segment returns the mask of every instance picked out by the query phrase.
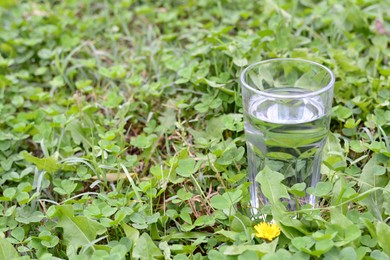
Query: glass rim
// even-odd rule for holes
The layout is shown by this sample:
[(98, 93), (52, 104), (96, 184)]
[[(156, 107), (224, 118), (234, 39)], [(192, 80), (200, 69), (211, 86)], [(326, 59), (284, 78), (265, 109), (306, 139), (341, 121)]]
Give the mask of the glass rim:
[[(333, 73), (330, 69), (323, 65), (319, 63), (309, 60), (298, 58), (272, 58), (274, 59), (269, 59), (253, 63), (246, 67), (241, 73), (240, 78), (241, 84), (247, 88), (253, 91), (258, 94), (269, 97), (278, 98), (301, 98), (315, 96), (325, 92), (331, 89), (334, 85), (335, 81), (335, 77)], [(327, 71), (331, 78), (328, 84), (320, 89), (309, 93), (301, 94), (290, 95), (276, 94), (269, 93), (261, 90), (256, 89), (248, 84), (245, 79), (247, 72), (251, 69), (259, 65), (267, 63), (276, 62), (280, 62), (282, 61), (293, 61), (309, 63), (316, 66), (321, 68)]]

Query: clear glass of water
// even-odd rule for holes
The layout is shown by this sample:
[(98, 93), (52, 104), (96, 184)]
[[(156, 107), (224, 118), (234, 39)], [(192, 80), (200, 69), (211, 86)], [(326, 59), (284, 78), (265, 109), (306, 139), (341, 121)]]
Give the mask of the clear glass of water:
[[(285, 176), (284, 184), (290, 187), (297, 183), (305, 183), (306, 187), (314, 187), (320, 179), (320, 170), (322, 158), (322, 151), (328, 136), (334, 84), (335, 79), (333, 73), (325, 66), (308, 60), (289, 58), (280, 58), (258, 62), (247, 67), (240, 76), (244, 111), (244, 117), (248, 162), (249, 180), (252, 184), (250, 190), (252, 213), (256, 213), (260, 208), (268, 203), (255, 180), (256, 177), (266, 165), (273, 170), (281, 173)], [(294, 210), (305, 204), (315, 205), (317, 199), (312, 195), (306, 194), (305, 197), (286, 199), (285, 203), (289, 210)]]

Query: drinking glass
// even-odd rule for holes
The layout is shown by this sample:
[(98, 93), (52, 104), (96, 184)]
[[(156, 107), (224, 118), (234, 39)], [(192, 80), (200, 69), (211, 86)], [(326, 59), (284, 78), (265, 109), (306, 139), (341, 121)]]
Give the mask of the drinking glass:
[[(273, 170), (282, 173), (285, 178), (282, 182), (289, 187), (297, 183), (305, 183), (305, 187), (314, 187), (320, 179), (320, 171), (322, 156), (322, 151), (328, 137), (334, 83), (335, 79), (333, 74), (327, 67), (312, 61), (294, 58), (279, 58), (258, 62), (249, 66), (242, 72), (240, 77), (244, 111), (244, 119), (248, 161), (249, 181), (253, 183), (250, 187), (250, 199), (253, 212), (257, 212), (260, 207), (268, 203), (267, 199), (263, 196), (255, 179), (256, 177), (266, 165)], [(286, 199), (284, 202), (289, 210), (294, 210), (305, 204), (315, 205), (316, 200), (314, 196), (306, 193), (304, 197)]]

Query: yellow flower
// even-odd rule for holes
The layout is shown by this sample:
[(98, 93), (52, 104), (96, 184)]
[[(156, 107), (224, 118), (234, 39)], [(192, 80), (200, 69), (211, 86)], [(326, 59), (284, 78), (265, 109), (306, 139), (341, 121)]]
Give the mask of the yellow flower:
[(272, 240), (280, 235), (280, 229), (278, 225), (274, 223), (261, 222), (260, 224), (254, 226), (254, 227), (256, 231), (255, 235), (260, 238), (266, 239), (268, 241), (272, 241)]

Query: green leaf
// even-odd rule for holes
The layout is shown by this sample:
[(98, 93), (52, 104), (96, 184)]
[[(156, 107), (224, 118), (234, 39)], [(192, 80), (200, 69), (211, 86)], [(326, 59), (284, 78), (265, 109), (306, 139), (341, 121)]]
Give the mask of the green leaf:
[(216, 209), (227, 209), (229, 206), (230, 205), (228, 200), (224, 197), (221, 195), (215, 195), (217, 196), (213, 196), (210, 201), (211, 205)]
[(260, 185), (261, 190), (265, 197), (272, 203), (278, 203), (281, 198), (285, 198), (290, 199), (286, 186), (281, 183), (282, 180), (283, 182), (284, 177), (281, 173), (274, 171), (273, 171), (267, 166), (265, 166), (263, 170), (262, 169), (256, 177), (256, 180)]
[[(374, 154), (373, 156), (367, 163), (364, 167), (360, 176), (359, 183), (361, 189), (360, 191), (361, 193), (369, 191), (376, 187), (385, 187), (388, 182), (387, 176), (383, 175), (376, 175), (375, 169), (377, 165), (378, 166), (380, 159), (378, 154)], [(378, 219), (382, 219), (382, 215), (384, 199), (383, 193), (381, 190), (379, 190), (372, 192), (367, 196), (358, 202), (367, 207)]]
[(81, 143), (87, 148), (88, 148), (92, 147), (92, 143), (87, 132), (88, 132), (88, 128), (87, 130), (81, 123), (76, 120), (71, 121), (66, 127), (67, 130), (70, 131), (71, 136), (73, 140), (76, 144), (80, 144)]
[(12, 200), (15, 196), (17, 192), (17, 189), (15, 188), (7, 188), (3, 191), (3, 195), (4, 197), (10, 199), (8, 200)]
[(371, 238), (371, 236), (369, 235), (363, 235), (360, 240), (361, 244), (369, 247), (375, 247), (377, 243), (377, 239)]
[(315, 251), (311, 253), (314, 255), (319, 256), (332, 249), (334, 245), (334, 242), (332, 240), (328, 240), (324, 239), (325, 240), (321, 240), (317, 242), (316, 241), (315, 247)]
[(182, 67), (183, 63), (184, 62), (182, 58), (178, 58), (174, 56), (168, 56), (164, 62), (167, 68), (174, 71), (177, 71)]
[(201, 216), (195, 220), (194, 225), (197, 226), (213, 226), (215, 223), (215, 218), (212, 216), (208, 216), (205, 215)]
[(318, 182), (315, 188), (309, 187), (307, 190), (308, 193), (313, 195), (315, 196), (322, 197), (329, 194), (333, 188), (331, 183), (329, 182)]
[(282, 248), (283, 249), (278, 249), (275, 253), (271, 253), (266, 255), (261, 259), (265, 260), (274, 260), (287, 259), (291, 260), (292, 258), (292, 256), (290, 252)]
[(290, 188), (288, 190), (290, 193), (296, 196), (302, 197), (306, 195), (305, 193), (306, 183), (297, 183), (295, 184)]
[(122, 227), (125, 233), (127, 238), (128, 238), (135, 244), (139, 237), (139, 231), (136, 229), (124, 223), (121, 223), (121, 227)]
[(375, 165), (372, 170), (372, 171), (374, 174), (375, 175), (382, 175), (386, 173), (386, 168), (382, 166), (378, 165)]
[(143, 260), (152, 260), (163, 256), (162, 252), (159, 249), (154, 243), (154, 242), (147, 233), (143, 233), (139, 238), (135, 244), (133, 251), (132, 257)]
[(136, 138), (132, 139), (130, 143), (134, 146), (138, 148), (145, 149), (151, 147), (155, 141), (157, 137), (157, 136), (153, 134), (147, 136), (143, 134), (139, 135)]
[(226, 192), (221, 195), (228, 201), (230, 205), (233, 205), (239, 202), (242, 197), (242, 190), (234, 190), (236, 191)]
[(176, 121), (176, 112), (175, 110), (171, 108), (167, 108), (158, 119), (160, 123), (164, 130), (170, 130), (174, 129)]
[(233, 63), (238, 66), (241, 67), (248, 65), (248, 60), (246, 58), (240, 57), (233, 57)]
[(54, 189), (53, 187), (53, 191), (54, 191), (61, 195), (66, 195), (67, 193), (65, 190), (59, 187), (55, 187)]
[(60, 169), (60, 165), (57, 159), (53, 156), (52, 156), (45, 158), (38, 158), (26, 152), (23, 152), (22, 155), (26, 161), (30, 162), (35, 164), (39, 170), (45, 170), (49, 173), (54, 173)]
[(19, 192), (19, 193), (16, 197), (16, 199), (20, 205), (25, 204), (29, 201), (30, 198), (28, 193), (26, 192)]
[(0, 259), (8, 260), (9, 259), (15, 259), (19, 258), (19, 255), (15, 248), (14, 248), (10, 242), (9, 242), (4, 238), (0, 238)]
[(211, 87), (214, 88), (216, 88), (225, 93), (230, 95), (234, 95), (235, 93), (235, 92), (229, 89), (224, 88), (225, 84), (221, 84), (214, 82), (216, 81), (209, 80), (205, 78), (201, 78), (195, 83), (202, 83), (206, 84)]
[(261, 257), (266, 254), (275, 252), (276, 247), (278, 242), (278, 238), (269, 243), (263, 243), (259, 245), (234, 245), (226, 247), (227, 248), (223, 251), (224, 255), (239, 255), (245, 252), (246, 251), (252, 251), (256, 252), (257, 256)]
[[(230, 230), (236, 232), (242, 232), (241, 234), (243, 235), (248, 232), (248, 229), (252, 228), (252, 222), (248, 215), (244, 215), (238, 212), (237, 212), (231, 217), (232, 219), (230, 223)], [(248, 239), (250, 240), (249, 237), (245, 237), (245, 240)], [(240, 240), (244, 241), (244, 238), (240, 238)]]
[(235, 190), (237, 191), (225, 192), (224, 194), (220, 195), (213, 196), (210, 201), (211, 204), (214, 208), (223, 210), (223, 212), (227, 215), (236, 215), (235, 204), (239, 202), (242, 197), (242, 191), (240, 190)]
[(208, 255), (209, 259), (222, 260), (226, 260), (226, 256), (225, 256), (221, 253), (215, 250), (210, 250), (208, 253)]
[(98, 71), (102, 76), (113, 79), (121, 79), (125, 77), (127, 72), (126, 68), (122, 66), (114, 66), (110, 68), (101, 67)]
[(337, 117), (340, 121), (344, 122), (345, 120), (346, 119), (352, 116), (352, 112), (349, 108), (342, 106), (339, 105), (332, 108), (332, 112), (333, 116)]
[(187, 200), (193, 197), (193, 194), (191, 192), (187, 192), (183, 189), (179, 189), (177, 192), (177, 195), (179, 199), (183, 200)]
[(242, 147), (236, 148), (238, 147), (232, 147), (232, 148), (225, 150), (220, 158), (218, 158), (216, 162), (221, 165), (229, 165), (240, 160), (244, 154), (245, 153), (245, 149)]
[(359, 227), (340, 212), (340, 210), (336, 208), (334, 208), (330, 210), (331, 216), (331, 224), (328, 224), (328, 231), (330, 232), (337, 231), (337, 235), (334, 239), (335, 243), (336, 246), (340, 247), (352, 242), (360, 238), (361, 234), (361, 231)]
[(13, 229), (11, 233), (12, 237), (14, 237), (17, 241), (22, 242), (24, 239), (25, 235), (25, 231), (22, 227), (18, 227), (14, 229)]
[(59, 238), (56, 236), (51, 235), (51, 233), (50, 232), (45, 230), (39, 234), (39, 238), (41, 239), (41, 244), (46, 247), (49, 248), (51, 248), (55, 246), (59, 243)]
[(65, 194), (70, 194), (74, 191), (77, 186), (78, 185), (71, 180), (63, 180), (61, 181), (61, 185), (62, 189), (67, 193)]
[(376, 230), (378, 243), (379, 245), (388, 256), (390, 256), (390, 245), (389, 241), (390, 237), (390, 229), (389, 225), (383, 222), (378, 222), (376, 226)]
[(54, 54), (54, 52), (48, 49), (44, 48), (40, 49), (38, 52), (38, 56), (42, 59), (50, 59)]
[(123, 97), (120, 95), (118, 95), (118, 91), (116, 90), (112, 90), (111, 92), (110, 90), (106, 96), (106, 98), (103, 103), (104, 106), (110, 108), (115, 108), (119, 107), (119, 106), (123, 101)]
[(219, 230), (214, 234), (219, 234), (231, 240), (231, 241), (235, 241), (240, 238), (240, 234), (242, 233), (238, 232), (222, 230)]
[(70, 246), (76, 249), (80, 248), (78, 247), (90, 246), (92, 242), (96, 239), (97, 235), (100, 235), (106, 232), (106, 228), (97, 222), (88, 218), (84, 216), (74, 216), (73, 206), (69, 205), (64, 205), (60, 206), (56, 206), (56, 214), (54, 215), (58, 217), (58, 222), (57, 227), (63, 228), (63, 233), (64, 239), (68, 247)]
[(311, 237), (307, 237), (308, 236), (304, 237), (296, 237), (291, 240), (292, 245), (298, 249), (298, 250), (302, 251), (304, 249), (310, 250), (310, 249), (315, 243), (315, 242)]
[(189, 177), (197, 171), (197, 167), (195, 167), (195, 160), (192, 158), (186, 158), (188, 159), (179, 160), (177, 170), (176, 168), (176, 173), (183, 177)]
[(237, 260), (258, 260), (259, 258), (259, 257), (256, 252), (252, 251), (245, 251), (244, 253), (240, 254), (237, 258)]
[(383, 252), (382, 252), (378, 250), (375, 250), (371, 252), (370, 256), (372, 259), (379, 260), (389, 260), (389, 256)]
[(350, 247), (347, 247), (343, 248), (340, 252), (340, 256), (339, 254), (340, 259), (357, 259), (356, 256), (357, 256), (355, 251), (354, 248)]
[[(357, 65), (356, 67), (356, 62), (350, 59), (349, 58), (345, 53), (340, 50), (337, 50), (334, 55), (335, 60), (337, 61), (338, 65), (340, 65), (343, 70), (347, 72), (352, 72), (359, 71), (359, 67)], [(354, 13), (354, 20), (356, 19), (356, 15)]]
[(66, 84), (65, 83), (62, 77), (62, 76), (57, 76), (55, 77), (49, 82), (52, 87), (55, 88), (62, 87)]
[(187, 223), (191, 225), (193, 224), (192, 221), (190, 214), (187, 212), (184, 212), (180, 213), (180, 218), (186, 222)]

